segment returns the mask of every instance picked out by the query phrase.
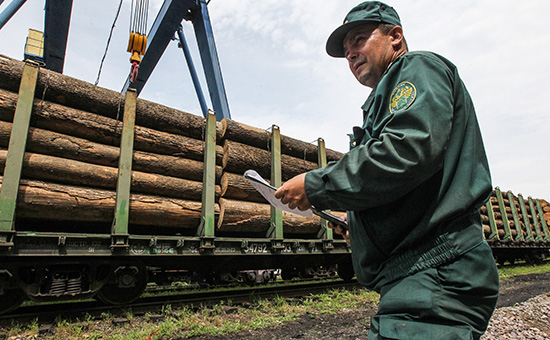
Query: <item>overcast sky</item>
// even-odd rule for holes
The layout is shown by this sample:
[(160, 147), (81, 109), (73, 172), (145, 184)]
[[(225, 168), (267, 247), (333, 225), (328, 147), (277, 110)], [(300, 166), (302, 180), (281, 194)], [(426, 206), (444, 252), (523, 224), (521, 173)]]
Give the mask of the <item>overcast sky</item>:
[[(494, 186), (537, 198), (550, 199), (550, 87), (547, 82), (550, 75), (550, 36), (546, 25), (550, 4), (549, 0), (530, 0), (521, 2), (505, 0), (394, 0), (386, 2), (399, 12), (410, 50), (428, 50), (441, 54), (455, 63), (474, 101), (490, 163)], [(284, 134), (309, 142), (324, 138), (328, 148), (346, 152), (348, 143), (347, 135), (353, 125), (361, 125), (362, 114), (360, 108), (371, 90), (357, 83), (344, 60), (329, 57), (324, 50), (326, 39), (333, 29), (340, 25), (347, 12), (360, 1), (345, 0), (210, 0), (209, 9), (231, 113), (234, 120), (265, 129), (276, 123)], [(74, 0), (64, 74), (93, 83), (95, 82), (110, 30), (119, 4), (119, 0)], [(140, 97), (185, 111), (200, 115), (200, 109), (182, 52), (174, 41), (168, 47)], [(98, 86), (120, 91), (129, 71), (127, 47), (131, 0), (124, 1)], [(0, 32), (0, 53), (21, 60), (28, 28), (43, 30), (43, 14), (44, 0), (29, 0)], [(149, 25), (150, 27), (163, 0), (151, 0)], [(191, 24), (184, 23), (187, 40), (192, 46), (195, 39)], [(191, 47), (200, 74), (200, 60), (195, 47)], [(3, 11), (11, 0), (5, 0), (0, 7)]]

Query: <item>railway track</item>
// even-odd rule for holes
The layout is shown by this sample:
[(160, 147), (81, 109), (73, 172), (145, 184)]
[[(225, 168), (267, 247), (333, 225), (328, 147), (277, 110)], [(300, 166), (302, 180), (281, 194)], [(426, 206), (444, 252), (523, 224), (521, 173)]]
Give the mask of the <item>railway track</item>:
[(118, 306), (111, 306), (95, 300), (71, 301), (42, 304), (24, 305), (9, 313), (0, 316), (0, 324), (9, 324), (14, 322), (25, 322), (36, 320), (41, 323), (51, 322), (60, 316), (64, 319), (76, 319), (86, 317), (97, 317), (105, 313), (110, 313), (114, 316), (126, 316), (130, 313), (137, 315), (148, 313), (157, 313), (167, 306), (211, 306), (230, 300), (236, 304), (248, 302), (261, 298), (269, 298), (277, 296), (286, 297), (298, 297), (321, 293), (331, 289), (338, 288), (354, 289), (362, 287), (356, 280), (349, 282), (344, 282), (340, 280), (332, 280), (328, 281), (317, 281), (279, 285), (259, 286), (243, 288), (228, 288), (221, 291), (213, 289), (189, 292), (189, 289), (173, 290), (161, 289), (158, 295), (146, 295), (131, 304)]

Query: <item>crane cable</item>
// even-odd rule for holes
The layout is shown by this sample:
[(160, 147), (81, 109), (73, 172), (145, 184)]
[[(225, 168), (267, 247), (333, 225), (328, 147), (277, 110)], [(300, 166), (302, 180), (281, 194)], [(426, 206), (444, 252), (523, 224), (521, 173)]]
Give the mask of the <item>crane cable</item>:
[(97, 86), (99, 82), (102, 69), (110, 43), (112, 37), (113, 31), (116, 25), (116, 23), (118, 19), (122, 5), (122, 4), (124, 0), (121, 0), (119, 4), (117, 12), (111, 28), (109, 36), (104, 53), (103, 57), (102, 58), (98, 72), (97, 78), (94, 85)]
[(146, 49), (147, 39), (146, 33), (148, 16), (149, 0), (132, 0), (130, 18), (130, 34), (128, 47), (127, 51), (131, 53), (130, 61), (132, 65), (129, 78), (130, 82), (134, 83), (137, 77), (140, 61), (141, 63), (141, 58), (144, 54)]

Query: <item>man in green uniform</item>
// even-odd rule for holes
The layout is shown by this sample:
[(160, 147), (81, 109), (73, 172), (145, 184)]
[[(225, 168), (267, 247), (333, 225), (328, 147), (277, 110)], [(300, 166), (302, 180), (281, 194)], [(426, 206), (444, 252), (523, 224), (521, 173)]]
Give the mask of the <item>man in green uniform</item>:
[(326, 167), (297, 176), (286, 182), (275, 195), (291, 208), (308, 209), (312, 204), (318, 209), (343, 209), (348, 211), (353, 264), (358, 279), (363, 285), (380, 293), (379, 311), (371, 320), (369, 339), (478, 339), (486, 329), (498, 296), (498, 275), (491, 250), (483, 238), (479, 208), (489, 198), (492, 188), (488, 164), (472, 101), (454, 65), (445, 58), (431, 52), (409, 52), (398, 15), (392, 7), (377, 1), (367, 1), (353, 8), (346, 17), (343, 25), (337, 28), (328, 39), (326, 48), (329, 56), (346, 58), (352, 72), (361, 84), (373, 88), (363, 107), (363, 126), (353, 128), (351, 150), (339, 161), (329, 163)]

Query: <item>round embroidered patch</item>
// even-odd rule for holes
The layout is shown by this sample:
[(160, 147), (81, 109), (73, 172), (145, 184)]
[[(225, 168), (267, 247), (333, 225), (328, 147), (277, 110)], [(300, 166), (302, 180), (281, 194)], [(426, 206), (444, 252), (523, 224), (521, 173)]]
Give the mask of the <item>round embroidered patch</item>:
[(391, 114), (403, 111), (412, 105), (416, 97), (416, 88), (412, 83), (408, 82), (402, 82), (398, 84), (392, 92), (390, 99), (389, 109)]

